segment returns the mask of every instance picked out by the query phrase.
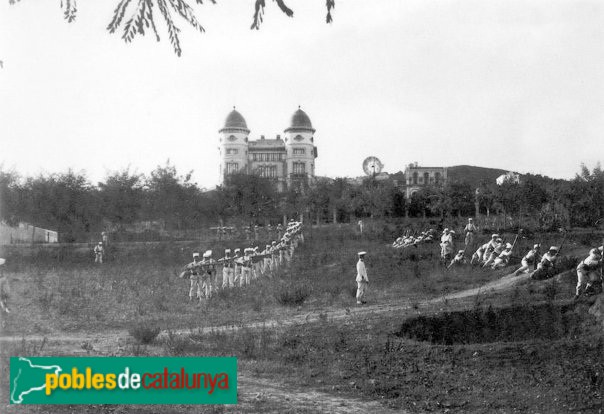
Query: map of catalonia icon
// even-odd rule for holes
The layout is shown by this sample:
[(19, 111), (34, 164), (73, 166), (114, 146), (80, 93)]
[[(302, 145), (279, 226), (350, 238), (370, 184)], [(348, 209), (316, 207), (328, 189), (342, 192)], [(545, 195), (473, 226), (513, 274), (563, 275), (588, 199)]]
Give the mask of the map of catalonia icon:
[(54, 365), (37, 365), (32, 363), (30, 359), (23, 357), (11, 358), (11, 389), (10, 400), (11, 404), (21, 404), (33, 393), (44, 393), (46, 386), (46, 374), (52, 374), (59, 375), (63, 370), (60, 366)]

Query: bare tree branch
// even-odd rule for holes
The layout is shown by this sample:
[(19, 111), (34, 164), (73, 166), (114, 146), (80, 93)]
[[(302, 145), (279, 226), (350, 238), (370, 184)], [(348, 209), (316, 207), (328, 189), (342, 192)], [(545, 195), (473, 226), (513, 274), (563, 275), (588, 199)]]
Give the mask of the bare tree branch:
[[(139, 0), (136, 6), (125, 20), (129, 8), (132, 4), (133, 0), (119, 0), (113, 12), (113, 16), (107, 27), (108, 31), (113, 34), (121, 27), (123, 27), (122, 39), (129, 44), (137, 34), (145, 35), (145, 28), (150, 28), (158, 41), (161, 41), (157, 27), (153, 10), (157, 6), (166, 24), (170, 41), (176, 54), (180, 56), (182, 52), (179, 37), (180, 30), (174, 23), (170, 8), (200, 33), (206, 32), (197, 19), (195, 11), (190, 4), (194, 0)], [(65, 20), (71, 23), (76, 20), (77, 10), (77, 0), (60, 0)], [(264, 19), (265, 0), (255, 0), (254, 7), (253, 21), (250, 28), (258, 30)], [(289, 17), (293, 17), (294, 13), (286, 4), (284, 0), (273, 0), (284, 14)], [(327, 11), (326, 22), (332, 23), (332, 11), (335, 7), (335, 0), (326, 0), (326, 7)], [(196, 4), (203, 5), (205, 0), (195, 0)], [(8, 0), (10, 4), (14, 4), (22, 0)], [(216, 0), (205, 1), (216, 5)]]

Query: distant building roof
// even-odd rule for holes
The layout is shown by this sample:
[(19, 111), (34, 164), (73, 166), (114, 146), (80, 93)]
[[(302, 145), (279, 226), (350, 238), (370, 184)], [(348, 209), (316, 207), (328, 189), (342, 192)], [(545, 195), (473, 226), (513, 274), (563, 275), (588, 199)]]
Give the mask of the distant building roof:
[(262, 149), (277, 150), (281, 150), (285, 151), (285, 144), (283, 140), (279, 139), (261, 139), (257, 140), (248, 142), (249, 151), (257, 151)]

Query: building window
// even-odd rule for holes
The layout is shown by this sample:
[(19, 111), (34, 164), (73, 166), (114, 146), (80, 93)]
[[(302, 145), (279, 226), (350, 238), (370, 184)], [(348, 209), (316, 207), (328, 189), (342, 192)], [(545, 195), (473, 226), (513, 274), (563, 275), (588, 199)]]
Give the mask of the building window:
[(413, 172), (413, 184), (416, 185), (418, 184), (418, 174), (417, 172)]
[(238, 164), (236, 163), (227, 163), (226, 166), (226, 173), (228, 174), (232, 174), (238, 171)]
[(301, 162), (294, 162), (293, 165), (293, 174), (304, 174), (306, 173), (305, 168), (305, 163)]
[(234, 148), (230, 148), (226, 149), (226, 154), (229, 155), (233, 155), (238, 154), (238, 149)]
[(305, 155), (305, 149), (303, 148), (294, 148), (293, 151), (293, 155)]
[(270, 178), (277, 178), (277, 166), (275, 165), (268, 165), (266, 166), (261, 166), (258, 168), (259, 174), (261, 177)]
[(424, 182), (426, 185), (429, 184), (429, 174), (430, 173), (426, 172), (424, 174)]
[(435, 175), (435, 184), (439, 184), (440, 182), (440, 177), (441, 179), (440, 175), (441, 176), (439, 172), (436, 172)]

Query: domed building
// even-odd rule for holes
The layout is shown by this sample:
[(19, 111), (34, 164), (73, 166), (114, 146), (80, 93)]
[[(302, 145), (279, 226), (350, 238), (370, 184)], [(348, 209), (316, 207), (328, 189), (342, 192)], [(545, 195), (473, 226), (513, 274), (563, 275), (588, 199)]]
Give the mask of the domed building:
[(301, 183), (313, 184), (315, 174), (315, 160), (318, 154), (314, 141), (315, 130), (309, 117), (302, 109), (298, 108), (291, 117), (289, 125), (284, 131), (284, 136), (278, 135), (273, 139), (266, 138), (262, 134), (258, 140), (249, 140), (250, 131), (244, 118), (234, 107), (225, 120), (224, 126), (219, 130), (220, 138), (220, 184), (223, 184), (228, 175), (235, 173), (255, 174), (272, 179), (276, 182), (278, 191), (283, 191), (289, 186)]

